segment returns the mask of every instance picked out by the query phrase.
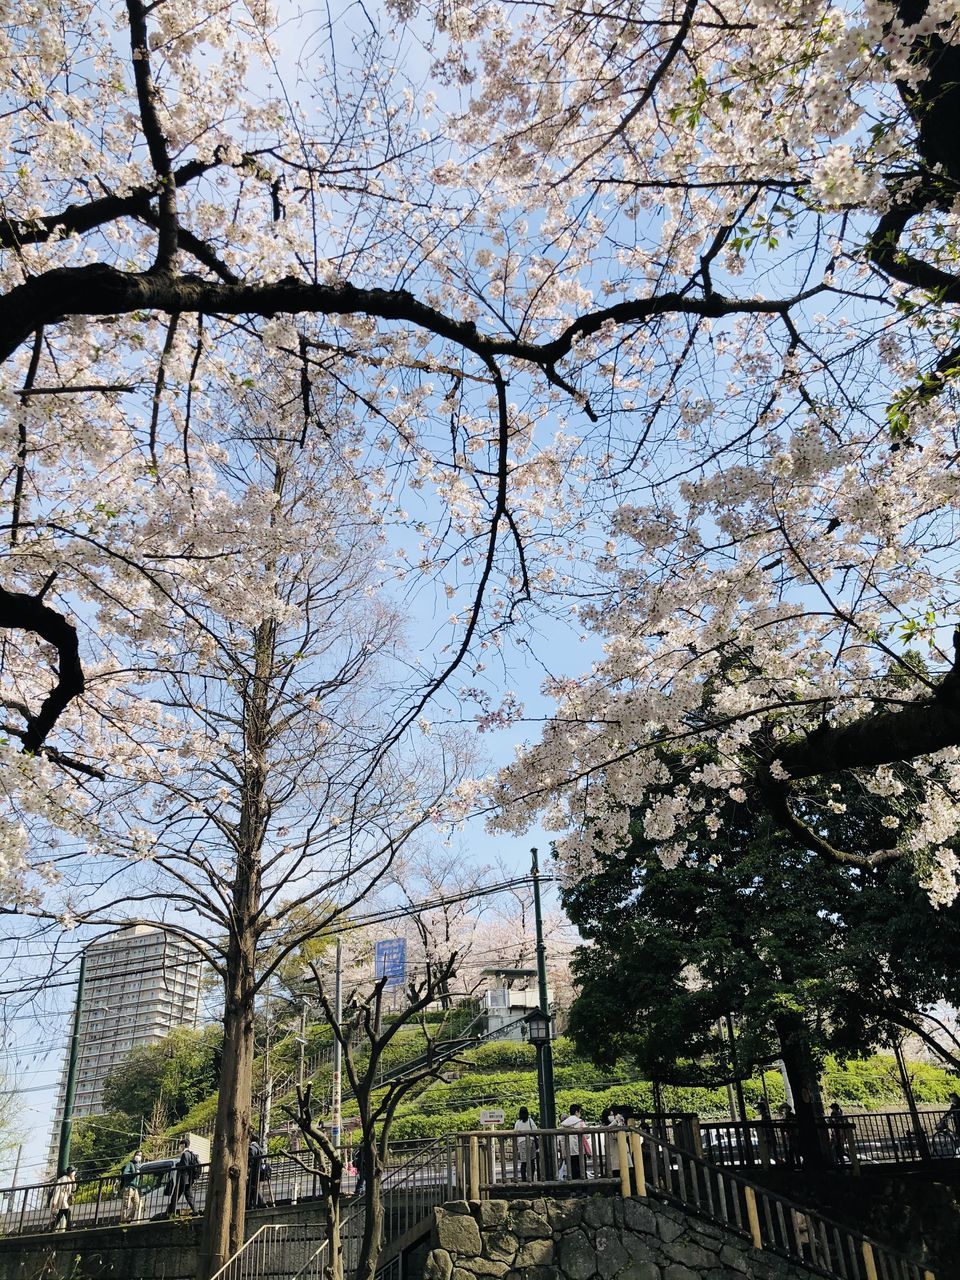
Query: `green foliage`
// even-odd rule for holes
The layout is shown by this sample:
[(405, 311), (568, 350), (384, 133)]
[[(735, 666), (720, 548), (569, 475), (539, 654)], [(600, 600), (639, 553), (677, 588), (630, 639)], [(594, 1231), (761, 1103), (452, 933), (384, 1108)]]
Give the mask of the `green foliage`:
[(180, 1121), (170, 1127), (168, 1131), (171, 1136), (177, 1136), (202, 1129), (206, 1125), (212, 1123), (216, 1114), (218, 1097), (215, 1092), (193, 1106)]
[(484, 1044), (464, 1054), (464, 1060), (469, 1062), (484, 1070), (505, 1070), (531, 1068), (535, 1065), (536, 1056), (534, 1047), (521, 1041), (502, 1040)]
[[(904, 1098), (895, 1058), (888, 1055), (875, 1055), (865, 1058), (843, 1061), (828, 1056), (822, 1084), (826, 1096), (847, 1106), (872, 1110), (887, 1109), (903, 1110)], [(919, 1104), (948, 1104), (951, 1092), (957, 1088), (957, 1080), (951, 1073), (927, 1064), (908, 1063), (908, 1071), (916, 1099)]]
[[(804, 1037), (812, 1074), (827, 1050), (850, 1058), (891, 1039), (898, 1017), (942, 1000), (960, 1001), (960, 971), (954, 962), (960, 940), (960, 903), (935, 911), (909, 866), (898, 860), (867, 869), (834, 862), (793, 845), (768, 824), (763, 807), (708, 798), (705, 811), (723, 824), (714, 838), (707, 830), (680, 866), (667, 870), (637, 829), (627, 850), (600, 859), (597, 873), (565, 890), (566, 911), (591, 943), (576, 950), (573, 968), (581, 990), (570, 1014), (571, 1035), (598, 1066), (613, 1069), (618, 1058), (634, 1060), (639, 1074), (677, 1085), (712, 1086), (791, 1054), (798, 1064), (797, 1042)], [(890, 843), (870, 798), (847, 783), (848, 791), (809, 792), (798, 804), (804, 818), (827, 839), (847, 849), (870, 851)], [(730, 1012), (737, 1022), (737, 1069), (716, 1026)], [(676, 774), (686, 776), (704, 761), (699, 757), (676, 760)], [(907, 823), (911, 791), (907, 770), (902, 799)]]
[(103, 1115), (78, 1118), (74, 1123), (71, 1148), (71, 1159), (84, 1178), (102, 1176), (115, 1167), (136, 1149), (140, 1134), (139, 1122), (135, 1123), (123, 1112), (112, 1111)]
[(195, 1031), (185, 1028), (176, 1029), (155, 1045), (133, 1050), (105, 1082), (103, 1100), (106, 1109), (136, 1118), (149, 1118), (155, 1101), (161, 1098), (171, 1119), (179, 1120), (215, 1089), (219, 1076), (222, 1032), (218, 1026)]

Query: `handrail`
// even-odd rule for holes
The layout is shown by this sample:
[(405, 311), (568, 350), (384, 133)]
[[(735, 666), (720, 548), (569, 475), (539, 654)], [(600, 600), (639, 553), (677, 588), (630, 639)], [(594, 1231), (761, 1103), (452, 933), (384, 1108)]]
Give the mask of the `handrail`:
[(266, 1236), (271, 1235), (275, 1238), (278, 1232), (285, 1234), (288, 1228), (286, 1224), (265, 1224), (244, 1242), (239, 1248), (209, 1280), (223, 1280), (228, 1274), (232, 1276), (237, 1274), (238, 1263), (249, 1253), (256, 1253)]
[(727, 1169), (721, 1168), (638, 1129), (563, 1126), (549, 1130), (476, 1130), (457, 1134), (470, 1199), (476, 1199), (501, 1185), (528, 1186), (538, 1180), (527, 1177), (533, 1158), (531, 1139), (557, 1142), (568, 1168), (568, 1182), (592, 1185), (602, 1182), (619, 1184), (622, 1194), (650, 1195), (676, 1203), (739, 1234), (758, 1248), (775, 1253), (838, 1280), (935, 1280), (932, 1271), (859, 1232), (810, 1210)]

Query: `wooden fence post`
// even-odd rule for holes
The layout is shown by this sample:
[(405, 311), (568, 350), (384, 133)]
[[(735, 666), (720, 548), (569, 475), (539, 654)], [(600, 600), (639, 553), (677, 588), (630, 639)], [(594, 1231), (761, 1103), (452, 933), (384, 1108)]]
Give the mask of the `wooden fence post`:
[(630, 1163), (627, 1135), (626, 1130), (620, 1129), (615, 1136), (618, 1154), (621, 1189), (621, 1195), (628, 1198), (631, 1194)]
[(641, 1134), (632, 1129), (629, 1133), (629, 1141), (633, 1162), (638, 1197), (646, 1197), (646, 1182), (643, 1158), (643, 1146)]
[(480, 1160), (478, 1140), (477, 1135), (471, 1135), (469, 1139), (469, 1153), (468, 1200), (480, 1200)]
[[(755, 1248), (761, 1249), (763, 1245), (755, 1189), (747, 1184), (744, 1188), (749, 1228), (752, 1242)], [(872, 1280), (878, 1280), (875, 1275)]]
[(864, 1260), (866, 1272), (866, 1280), (879, 1280), (875, 1257), (872, 1245), (868, 1240), (862, 1240), (862, 1252)]

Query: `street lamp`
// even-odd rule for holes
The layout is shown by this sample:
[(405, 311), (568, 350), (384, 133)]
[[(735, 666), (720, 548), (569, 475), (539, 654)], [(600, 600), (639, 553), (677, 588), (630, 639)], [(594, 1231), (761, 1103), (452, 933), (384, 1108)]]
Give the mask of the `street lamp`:
[[(541, 1128), (547, 1130), (555, 1129), (556, 1125), (551, 1042), (552, 1036), (551, 1019), (538, 1008), (527, 1014), (521, 1027), (523, 1035), (533, 1046), (536, 1052)], [(544, 1137), (542, 1153), (543, 1175), (545, 1181), (554, 1181), (556, 1177), (555, 1160), (555, 1136)]]
[(540, 1049), (551, 1040), (550, 1019), (543, 1014), (538, 1007), (526, 1015), (525, 1022), (525, 1033), (528, 1040), (535, 1048)]

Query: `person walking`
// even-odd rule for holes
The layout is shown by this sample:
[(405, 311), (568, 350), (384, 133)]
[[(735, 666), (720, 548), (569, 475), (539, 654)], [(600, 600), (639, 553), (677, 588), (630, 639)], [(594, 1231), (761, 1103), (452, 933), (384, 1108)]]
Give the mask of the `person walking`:
[(199, 1160), (190, 1147), (188, 1138), (183, 1138), (179, 1144), (179, 1156), (172, 1171), (173, 1177), (170, 1202), (167, 1216), (171, 1218), (177, 1216), (178, 1201), (182, 1196), (191, 1212), (195, 1214), (197, 1210), (193, 1195), (193, 1186), (200, 1172)]
[(799, 1166), (796, 1135), (797, 1123), (795, 1114), (792, 1107), (785, 1102), (777, 1109), (779, 1114), (785, 1159), (785, 1163), (788, 1168), (794, 1168)]
[(354, 1189), (354, 1195), (358, 1197), (362, 1194), (365, 1180), (366, 1158), (366, 1152), (361, 1134), (361, 1138), (354, 1149), (353, 1157), (356, 1179)]
[[(617, 1138), (617, 1130), (625, 1130), (627, 1126), (625, 1117), (622, 1110), (619, 1106), (614, 1106), (607, 1109), (601, 1117), (601, 1122), (613, 1132), (604, 1136), (605, 1162), (604, 1168), (606, 1176), (616, 1178), (620, 1176), (621, 1169), (619, 1144)], [(628, 1162), (631, 1168), (629, 1149), (628, 1150)]]
[(538, 1175), (538, 1140), (531, 1135), (536, 1132), (537, 1127), (526, 1107), (520, 1107), (513, 1129), (522, 1135), (515, 1140), (516, 1156), (519, 1161), (520, 1181), (534, 1180)]
[[(561, 1138), (564, 1159), (570, 1180), (576, 1181), (585, 1176), (587, 1171), (582, 1164), (583, 1157), (590, 1158), (592, 1153), (589, 1135), (583, 1135), (578, 1137)], [(586, 1128), (585, 1122), (582, 1117), (582, 1106), (578, 1103), (572, 1103), (568, 1116), (561, 1121), (561, 1127), (576, 1130)]]
[(121, 1190), (121, 1210), (120, 1223), (140, 1222), (143, 1210), (143, 1201), (141, 1192), (142, 1178), (140, 1171), (143, 1158), (142, 1153), (139, 1149), (122, 1168), (119, 1181)]
[(72, 1164), (66, 1169), (65, 1173), (59, 1176), (54, 1184), (49, 1201), (49, 1206), (51, 1213), (51, 1230), (56, 1231), (64, 1231), (69, 1229), (71, 1224), (71, 1209), (74, 1193), (77, 1184), (76, 1169)]
[(847, 1122), (839, 1102), (833, 1102), (830, 1107), (828, 1123), (830, 1127), (831, 1141), (835, 1162), (838, 1166), (847, 1163), (849, 1159), (846, 1148), (846, 1136)]
[(260, 1143), (258, 1136), (254, 1135), (250, 1139), (248, 1151), (247, 1186), (247, 1208), (264, 1208), (264, 1203), (260, 1186), (262, 1167), (264, 1159), (264, 1150)]

